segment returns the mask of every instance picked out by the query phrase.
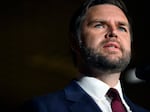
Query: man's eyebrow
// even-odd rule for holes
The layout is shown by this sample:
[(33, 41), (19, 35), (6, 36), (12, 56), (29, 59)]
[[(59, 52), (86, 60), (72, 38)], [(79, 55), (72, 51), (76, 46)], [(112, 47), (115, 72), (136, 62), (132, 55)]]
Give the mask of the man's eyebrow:
[[(88, 22), (88, 25), (91, 25), (95, 23), (107, 24), (107, 21), (105, 20), (99, 20), (95, 19), (97, 20), (92, 20)], [(129, 28), (131, 26), (126, 22), (120, 21), (116, 23), (119, 25), (124, 26)]]
[(129, 29), (129, 24), (125, 22), (119, 21), (121, 22), (118, 22), (119, 25), (128, 27)]
[(104, 20), (92, 20), (88, 22), (88, 25), (95, 24), (93, 23), (98, 23), (105, 24), (107, 22)]

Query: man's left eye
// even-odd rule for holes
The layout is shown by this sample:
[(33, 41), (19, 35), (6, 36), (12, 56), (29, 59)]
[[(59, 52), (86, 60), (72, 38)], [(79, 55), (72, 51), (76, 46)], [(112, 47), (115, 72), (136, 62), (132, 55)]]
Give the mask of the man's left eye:
[(119, 30), (125, 32), (127, 31), (126, 28), (122, 27), (119, 27)]

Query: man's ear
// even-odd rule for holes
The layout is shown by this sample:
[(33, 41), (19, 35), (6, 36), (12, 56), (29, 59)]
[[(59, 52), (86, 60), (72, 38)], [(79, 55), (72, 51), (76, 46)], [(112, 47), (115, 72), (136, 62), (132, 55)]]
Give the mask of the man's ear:
[(80, 47), (78, 39), (78, 37), (72, 33), (70, 35), (70, 46), (72, 51), (76, 53), (78, 53), (80, 51)]
[(75, 36), (72, 32), (69, 37), (70, 37), (70, 49), (72, 56), (73, 61), (75, 66), (77, 67), (79, 62), (78, 61), (78, 60), (80, 56), (80, 47), (77, 36)]

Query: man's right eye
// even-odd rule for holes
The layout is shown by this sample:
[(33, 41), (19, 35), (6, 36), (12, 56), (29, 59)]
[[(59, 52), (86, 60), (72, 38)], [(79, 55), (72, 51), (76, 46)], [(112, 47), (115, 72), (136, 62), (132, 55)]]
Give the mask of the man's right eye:
[(104, 28), (104, 25), (102, 24), (97, 24), (93, 26), (96, 28)]

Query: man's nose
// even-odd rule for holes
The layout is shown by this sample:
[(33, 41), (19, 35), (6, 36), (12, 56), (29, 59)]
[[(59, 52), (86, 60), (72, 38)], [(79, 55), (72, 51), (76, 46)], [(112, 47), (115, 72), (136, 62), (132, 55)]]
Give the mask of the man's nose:
[(114, 30), (110, 30), (106, 33), (105, 38), (115, 38), (113, 37), (117, 38), (118, 37), (115, 31)]

